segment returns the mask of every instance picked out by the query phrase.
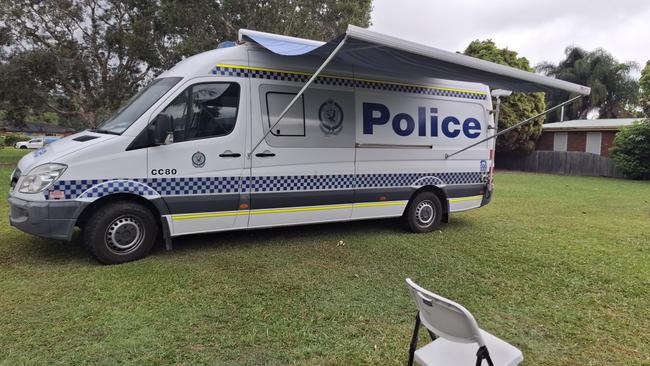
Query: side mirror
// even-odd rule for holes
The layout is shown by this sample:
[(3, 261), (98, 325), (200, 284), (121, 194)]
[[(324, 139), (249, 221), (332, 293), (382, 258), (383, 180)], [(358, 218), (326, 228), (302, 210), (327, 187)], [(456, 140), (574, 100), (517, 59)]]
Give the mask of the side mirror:
[(159, 114), (150, 125), (150, 130), (152, 134), (153, 145), (167, 145), (173, 143), (173, 134), (172, 117), (166, 114)]

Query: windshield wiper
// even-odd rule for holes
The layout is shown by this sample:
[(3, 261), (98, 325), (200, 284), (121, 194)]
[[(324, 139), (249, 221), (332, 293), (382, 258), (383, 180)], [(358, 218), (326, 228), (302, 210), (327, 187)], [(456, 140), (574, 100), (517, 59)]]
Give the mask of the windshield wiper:
[(121, 135), (120, 133), (108, 130), (100, 129), (94, 128), (96, 129), (89, 129), (89, 131), (97, 133), (107, 134), (116, 135)]

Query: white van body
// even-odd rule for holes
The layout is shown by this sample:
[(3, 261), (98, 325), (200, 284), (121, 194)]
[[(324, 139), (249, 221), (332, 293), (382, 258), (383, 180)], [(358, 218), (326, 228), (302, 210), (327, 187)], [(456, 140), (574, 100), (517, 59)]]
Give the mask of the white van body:
[[(494, 143), (492, 139), (472, 148), (457, 158), (445, 160), (445, 156), (493, 134), (495, 130), (489, 87), (482, 84), (434, 79), (404, 79), (397, 75), (379, 75), (331, 63), (254, 152), (250, 151), (320, 63), (307, 57), (286, 58), (275, 55), (252, 43), (206, 52), (186, 59), (159, 76), (156, 80), (175, 80), (171, 87), (119, 134), (88, 130), (65, 138), (27, 155), (21, 159), (13, 176), (9, 201), (11, 205), (11, 224), (23, 231), (44, 237), (69, 240), (74, 227), (85, 221), (87, 213), (114, 198), (142, 203), (159, 218), (168, 237), (218, 231), (402, 216), (415, 192), (431, 190), (441, 199), (445, 214), (481, 207), (490, 201)], [(185, 122), (185, 131), (175, 127), (174, 142), (155, 146), (144, 142), (149, 124), (163, 112)], [(26, 175), (40, 166), (53, 163), (65, 170), (45, 190), (35, 193), (25, 193)], [(195, 94), (217, 94), (226, 89), (229, 97), (198, 112), (179, 101), (191, 92)], [(205, 118), (221, 125), (215, 130), (198, 126), (199, 134), (187, 126), (210, 112), (215, 115)]]

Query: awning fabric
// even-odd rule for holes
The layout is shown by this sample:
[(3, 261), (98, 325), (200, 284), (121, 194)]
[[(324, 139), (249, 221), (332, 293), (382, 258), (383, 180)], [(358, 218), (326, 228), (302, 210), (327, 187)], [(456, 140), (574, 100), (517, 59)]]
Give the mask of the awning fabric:
[(550, 91), (557, 89), (587, 96), (591, 92), (588, 87), (502, 65), (460, 54), (443, 50), (390, 36), (358, 27), (349, 25), (346, 33), (328, 42), (322, 42), (242, 29), (238, 32), (240, 40), (254, 42), (275, 54), (292, 57), (304, 55), (316, 56), (325, 60), (345, 37), (345, 43), (333, 60), (381, 73), (383, 72), (402, 75), (411, 78), (424, 77), (482, 83), (493, 89), (503, 89), (519, 92), (529, 92)]

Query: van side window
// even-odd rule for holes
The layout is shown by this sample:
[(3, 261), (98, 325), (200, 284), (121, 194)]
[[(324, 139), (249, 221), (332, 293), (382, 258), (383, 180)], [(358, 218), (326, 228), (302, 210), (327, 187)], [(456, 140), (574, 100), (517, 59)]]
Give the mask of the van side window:
[(235, 83), (205, 83), (191, 86), (173, 100), (161, 113), (170, 115), (173, 121), (175, 142), (201, 138), (223, 136), (230, 134), (235, 126), (238, 111), (240, 92), (240, 86)]
[(174, 141), (185, 141), (185, 130), (189, 99), (189, 89), (187, 89), (178, 96), (161, 112), (170, 116), (171, 117), (174, 134)]
[[(305, 136), (305, 118), (304, 95), (301, 95), (300, 99), (292, 106), (280, 122), (275, 126), (271, 132), (274, 136)], [(284, 109), (296, 95), (295, 93), (267, 92), (266, 95), (267, 117), (268, 127), (271, 128), (277, 122), (278, 118)]]

